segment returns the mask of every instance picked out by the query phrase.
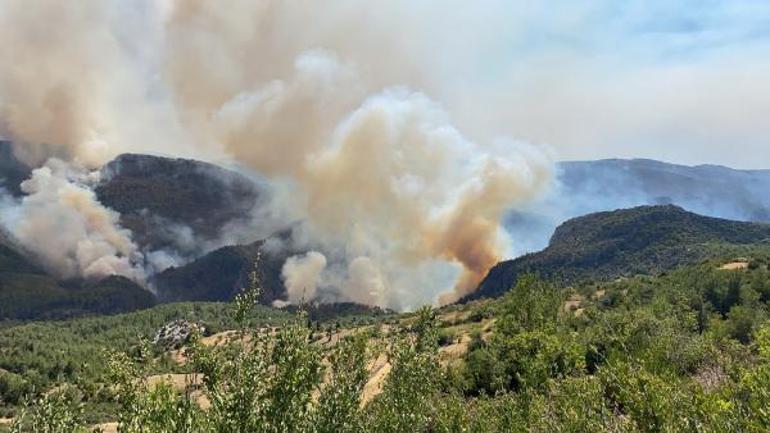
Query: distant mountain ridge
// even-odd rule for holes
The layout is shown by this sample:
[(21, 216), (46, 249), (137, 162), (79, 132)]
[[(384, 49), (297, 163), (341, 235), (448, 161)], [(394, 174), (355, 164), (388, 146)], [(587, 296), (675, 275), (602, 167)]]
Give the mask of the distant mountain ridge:
[(520, 275), (531, 272), (537, 273), (546, 278), (556, 278), (567, 284), (584, 280), (607, 280), (637, 274), (649, 274), (669, 270), (681, 265), (695, 263), (711, 256), (716, 249), (732, 246), (770, 245), (770, 223), (755, 223), (734, 221), (698, 215), (672, 205), (645, 206), (615, 211), (596, 213), (572, 219), (559, 226), (554, 233), (548, 247), (540, 252), (528, 254), (518, 258), (501, 262), (491, 269), (476, 291), (468, 299), (500, 296), (512, 287)]
[[(120, 224), (132, 231), (134, 240), (144, 252), (167, 248), (182, 251), (191, 261), (156, 274), (150, 282), (158, 291), (154, 294), (127, 280), (108, 279), (104, 282), (60, 281), (45, 272), (39, 264), (7, 239), (0, 239), (0, 305), (0, 317), (33, 318), (124, 311), (163, 302), (194, 300), (229, 300), (246, 283), (257, 254), (262, 258), (263, 303), (286, 298), (280, 269), (286, 258), (304, 251), (275, 252), (260, 241), (238, 245), (226, 245), (209, 252), (184, 243), (191, 239), (207, 241), (217, 239), (229, 225), (249, 220), (270, 194), (266, 186), (238, 172), (200, 161), (125, 153), (101, 168), (101, 181), (95, 188), (98, 199), (106, 206), (120, 213)], [(571, 223), (554, 232), (558, 224), (574, 216), (644, 204), (676, 203), (686, 209), (707, 215), (746, 220), (770, 220), (770, 170), (738, 170), (717, 166), (687, 167), (650, 160), (603, 160), (559, 163), (555, 193), (529, 208), (509, 214), (505, 224), (516, 244), (527, 246), (526, 251), (540, 250), (552, 236), (557, 248), (498, 264), (482, 284), (478, 296), (496, 296), (520, 270), (544, 266), (544, 274), (555, 274), (550, 268), (562, 265), (565, 278), (579, 277), (588, 265), (598, 268), (595, 275), (607, 276), (634, 271), (612, 261), (612, 248), (629, 253), (634, 247), (646, 251), (647, 246), (628, 242), (599, 242), (593, 238), (574, 237), (579, 244), (593, 244), (589, 255), (575, 253), (576, 247), (569, 247), (571, 236), (589, 231), (570, 231)], [(20, 184), (32, 171), (15, 157), (9, 142), (0, 142), (0, 182), (12, 195), (21, 196)], [(679, 262), (659, 259), (655, 269), (651, 258), (641, 254), (640, 270), (663, 269)], [(600, 215), (576, 220), (580, 224), (607, 225)], [(697, 257), (674, 249), (676, 259)], [(665, 215), (679, 214), (685, 210), (669, 208)], [(88, 293), (104, 296), (104, 306)], [(641, 219), (647, 224), (658, 224), (651, 220)]]
[(712, 165), (686, 166), (646, 159), (606, 159), (593, 161), (571, 161), (559, 163), (553, 186), (546, 194), (534, 203), (509, 212), (504, 219), (504, 225), (513, 242), (512, 257), (541, 250), (547, 246), (552, 233), (559, 224), (572, 218), (587, 214), (646, 205), (674, 204), (688, 211), (707, 216), (753, 222), (770, 221), (770, 170), (738, 170), (726, 167)]
[[(246, 245), (236, 245), (223, 247), (209, 253), (183, 266), (170, 268), (153, 277), (153, 282), (156, 287), (159, 300), (163, 302), (194, 301), (230, 301), (243, 287), (247, 287), (252, 272), (257, 272), (262, 290), (260, 302), (269, 305), (274, 301), (286, 297), (281, 275), (282, 267), (286, 259), (293, 254), (289, 251), (274, 251), (266, 247), (266, 241), (262, 240)], [(259, 267), (255, 269), (257, 262)]]
[(212, 164), (193, 160), (134, 154), (122, 154), (101, 168), (102, 179), (95, 189), (99, 201), (104, 205), (120, 213), (121, 225), (131, 230), (135, 241), (144, 249), (152, 250), (170, 247), (177, 249), (190, 248), (179, 243), (180, 231), (190, 230), (189, 235), (201, 241), (217, 239), (226, 225), (242, 220), (246, 220), (264, 193), (255, 182), (241, 174)]
[(626, 196), (626, 206), (632, 202), (649, 201), (641, 204), (674, 204), (699, 214), (746, 221), (770, 221), (770, 170), (742, 170), (716, 165), (687, 166), (646, 159), (608, 159), (593, 161), (576, 161), (560, 163), (560, 180), (568, 194), (584, 194), (592, 190), (616, 197)]

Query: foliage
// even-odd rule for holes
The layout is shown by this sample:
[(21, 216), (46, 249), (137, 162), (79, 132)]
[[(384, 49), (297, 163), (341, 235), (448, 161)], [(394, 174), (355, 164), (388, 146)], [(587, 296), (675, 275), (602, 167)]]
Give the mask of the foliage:
[[(139, 342), (143, 339), (151, 339), (156, 331), (165, 324), (177, 320), (191, 320), (202, 325), (212, 333), (234, 328), (236, 322), (228, 304), (210, 303), (165, 304), (148, 310), (120, 315), (74, 319), (66, 321), (39, 322), (0, 327), (0, 417), (11, 414), (27, 395), (35, 397), (41, 392), (62, 383), (68, 383), (77, 385), (91, 418), (100, 418), (97, 414), (102, 406), (111, 404), (108, 391), (105, 387), (107, 376), (105, 350), (135, 353)], [(282, 312), (259, 306), (251, 310), (247, 315), (254, 325), (281, 324), (291, 317)], [(170, 371), (174, 366), (163, 360), (158, 372)]]
[(492, 269), (471, 298), (496, 297), (502, 296), (520, 276), (532, 272), (563, 285), (575, 284), (591, 281), (610, 281), (620, 277), (629, 277), (642, 274), (653, 275), (669, 271), (683, 265), (693, 265), (710, 258), (731, 256), (738, 257), (754, 256), (767, 258), (770, 254), (770, 224), (732, 221), (698, 215), (674, 206), (648, 206), (591, 214), (569, 220), (557, 228), (547, 248), (542, 251), (499, 263)]
[[(237, 297), (231, 323), (238, 337), (228, 346), (208, 346), (196, 343), (189, 348), (189, 385), (182, 390), (152, 385), (142, 378), (163, 368), (162, 359), (145, 343), (112, 352), (110, 370), (122, 433), (186, 432), (190, 433), (465, 432), (761, 432), (770, 430), (770, 325), (766, 292), (770, 277), (765, 259), (753, 259), (754, 265), (737, 271), (720, 270), (723, 261), (711, 261), (678, 269), (657, 277), (638, 277), (599, 284), (585, 283), (566, 291), (527, 274), (501, 300), (463, 307), (442, 330), (435, 310), (426, 308), (389, 322), (389, 333), (377, 328), (363, 329), (332, 346), (329, 338), (316, 339), (314, 326), (303, 313), (276, 329), (263, 326), (256, 311), (257, 286)], [(67, 398), (28, 411), (26, 426), (35, 418), (55, 424), (61, 420), (82, 420), (80, 396), (70, 392)], [(465, 323), (474, 325), (470, 346), (460, 363), (442, 364), (439, 342), (457, 334)], [(362, 396), (374, 357), (383, 356), (383, 347), (390, 369), (378, 395), (365, 401)], [(44, 407), (57, 404), (57, 416)], [(578, 303), (567, 309), (567, 298)]]
[(73, 402), (66, 392), (58, 391), (43, 396), (27, 411), (21, 412), (11, 427), (11, 433), (75, 433), (85, 431), (85, 425), (82, 405)]

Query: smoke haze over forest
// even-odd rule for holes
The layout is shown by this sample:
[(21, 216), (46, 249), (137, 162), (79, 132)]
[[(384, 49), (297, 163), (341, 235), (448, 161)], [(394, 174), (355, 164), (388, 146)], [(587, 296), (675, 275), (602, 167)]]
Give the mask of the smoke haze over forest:
[[(13, 141), (16, 155), (37, 170), (21, 186), (23, 197), (4, 197), (2, 224), (16, 240), (62, 278), (120, 274), (140, 282), (161, 269), (190, 260), (178, 251), (140, 249), (132, 233), (119, 224), (119, 214), (100, 203), (92, 190), (104, 180), (100, 167), (122, 153), (147, 153), (201, 159), (237, 169), (266, 183), (269, 191), (250, 221), (229, 227), (223, 238), (192, 250), (210, 249), (232, 240), (252, 241), (291, 227), (288, 249), (305, 252), (287, 260), (282, 273), (292, 302), (333, 289), (345, 300), (393, 308), (409, 308), (424, 302), (450, 302), (469, 293), (499, 259), (529, 248), (511, 227), (510, 211), (528, 212), (560, 191), (557, 160), (614, 157), (651, 157), (684, 163), (720, 163), (740, 167), (770, 167), (766, 114), (770, 109), (770, 31), (770, 6), (760, 1), (714, 2), (698, 9), (663, 1), (633, 2), (623, 9), (608, 1), (570, 2), (444, 1), (317, 2), (237, 0), (226, 4), (196, 0), (79, 1), (9, 0), (0, 5), (0, 138)], [(547, 211), (548, 227), (567, 214)], [(185, 227), (168, 227), (175, 233), (185, 233)]]

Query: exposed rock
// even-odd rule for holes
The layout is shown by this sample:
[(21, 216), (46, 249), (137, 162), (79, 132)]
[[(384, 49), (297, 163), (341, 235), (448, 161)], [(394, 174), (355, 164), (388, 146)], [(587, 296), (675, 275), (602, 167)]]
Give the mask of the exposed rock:
[(183, 320), (176, 320), (165, 325), (158, 330), (153, 340), (153, 344), (157, 345), (167, 350), (172, 350), (177, 349), (190, 342), (193, 335), (203, 335), (206, 331), (205, 327), (199, 324)]

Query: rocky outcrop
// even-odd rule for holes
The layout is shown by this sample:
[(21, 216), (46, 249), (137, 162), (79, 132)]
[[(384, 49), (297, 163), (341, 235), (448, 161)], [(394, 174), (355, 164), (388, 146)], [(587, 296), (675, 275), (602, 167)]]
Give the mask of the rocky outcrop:
[(153, 339), (152, 343), (166, 350), (175, 350), (180, 348), (191, 341), (192, 337), (196, 335), (201, 336), (205, 334), (206, 328), (202, 325), (184, 320), (176, 320), (165, 325), (157, 331)]

